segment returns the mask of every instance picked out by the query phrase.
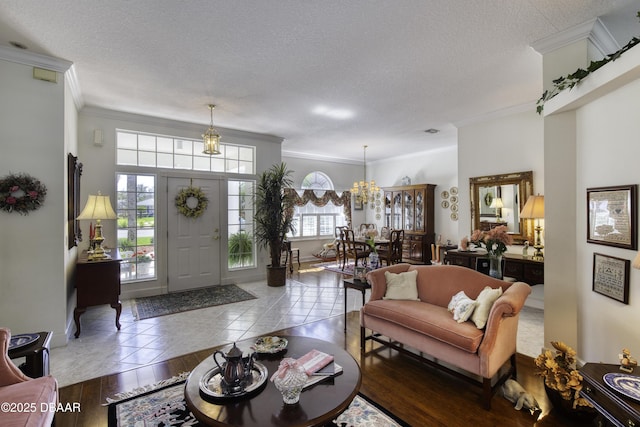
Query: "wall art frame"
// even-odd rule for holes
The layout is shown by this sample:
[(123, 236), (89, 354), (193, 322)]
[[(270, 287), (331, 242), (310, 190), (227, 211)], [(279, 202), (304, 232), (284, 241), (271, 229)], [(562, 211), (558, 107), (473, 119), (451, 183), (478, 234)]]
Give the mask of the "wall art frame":
[(633, 250), (637, 250), (637, 185), (627, 185), (591, 188), (587, 188), (587, 242)]
[(71, 153), (68, 154), (68, 212), (68, 250), (79, 244), (82, 240), (82, 233), (77, 218), (80, 213), (80, 184), (83, 166), (78, 160), (79, 159)]
[(593, 258), (593, 291), (628, 305), (629, 297), (629, 285), (630, 261), (625, 259), (614, 257), (599, 253), (594, 253)]

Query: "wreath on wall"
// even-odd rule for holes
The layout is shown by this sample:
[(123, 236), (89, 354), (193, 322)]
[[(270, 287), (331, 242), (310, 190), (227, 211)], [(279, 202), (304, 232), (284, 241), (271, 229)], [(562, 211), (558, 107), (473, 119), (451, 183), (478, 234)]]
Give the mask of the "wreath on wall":
[(192, 186), (189, 187), (182, 190), (178, 193), (175, 199), (175, 204), (178, 210), (178, 212), (189, 218), (196, 218), (202, 215), (206, 209), (208, 204), (208, 199), (202, 190)]
[(0, 179), (0, 209), (7, 212), (17, 212), (22, 215), (26, 215), (31, 211), (39, 209), (44, 202), (47, 191), (46, 186), (36, 179), (27, 174), (10, 174)]

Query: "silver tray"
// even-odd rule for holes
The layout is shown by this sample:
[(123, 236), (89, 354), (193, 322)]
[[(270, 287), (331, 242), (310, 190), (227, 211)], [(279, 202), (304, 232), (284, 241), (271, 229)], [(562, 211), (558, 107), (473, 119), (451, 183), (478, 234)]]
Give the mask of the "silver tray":
[(268, 369), (262, 364), (256, 361), (253, 364), (251, 381), (242, 392), (231, 392), (225, 393), (223, 389), (222, 378), (219, 367), (215, 367), (206, 372), (200, 380), (199, 385), (200, 391), (207, 397), (218, 399), (226, 399), (247, 396), (259, 391), (262, 385), (264, 385), (268, 377)]

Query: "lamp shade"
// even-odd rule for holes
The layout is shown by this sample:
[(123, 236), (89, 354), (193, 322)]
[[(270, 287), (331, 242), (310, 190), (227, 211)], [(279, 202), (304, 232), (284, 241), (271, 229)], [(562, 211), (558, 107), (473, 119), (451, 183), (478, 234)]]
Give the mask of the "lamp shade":
[(544, 196), (538, 195), (530, 196), (524, 206), (519, 216), (524, 219), (543, 219), (545, 215), (544, 210)]
[(79, 220), (117, 219), (117, 216), (112, 207), (109, 196), (105, 196), (100, 194), (96, 195), (90, 195), (84, 208), (77, 218)]
[(494, 198), (493, 198), (491, 203), (489, 207), (492, 208), (503, 208), (504, 206), (502, 199), (500, 197), (496, 197)]

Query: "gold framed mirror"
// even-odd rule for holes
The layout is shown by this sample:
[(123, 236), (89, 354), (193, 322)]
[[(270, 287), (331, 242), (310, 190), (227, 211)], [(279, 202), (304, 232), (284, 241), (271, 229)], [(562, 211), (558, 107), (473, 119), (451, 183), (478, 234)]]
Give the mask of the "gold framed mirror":
[(533, 226), (531, 222), (520, 218), (520, 213), (529, 196), (533, 195), (533, 171), (469, 178), (470, 186), (470, 199), (472, 218), (472, 232), (476, 229), (487, 231), (499, 225), (505, 225), (513, 238), (514, 244), (522, 244), (527, 240), (533, 243)]

